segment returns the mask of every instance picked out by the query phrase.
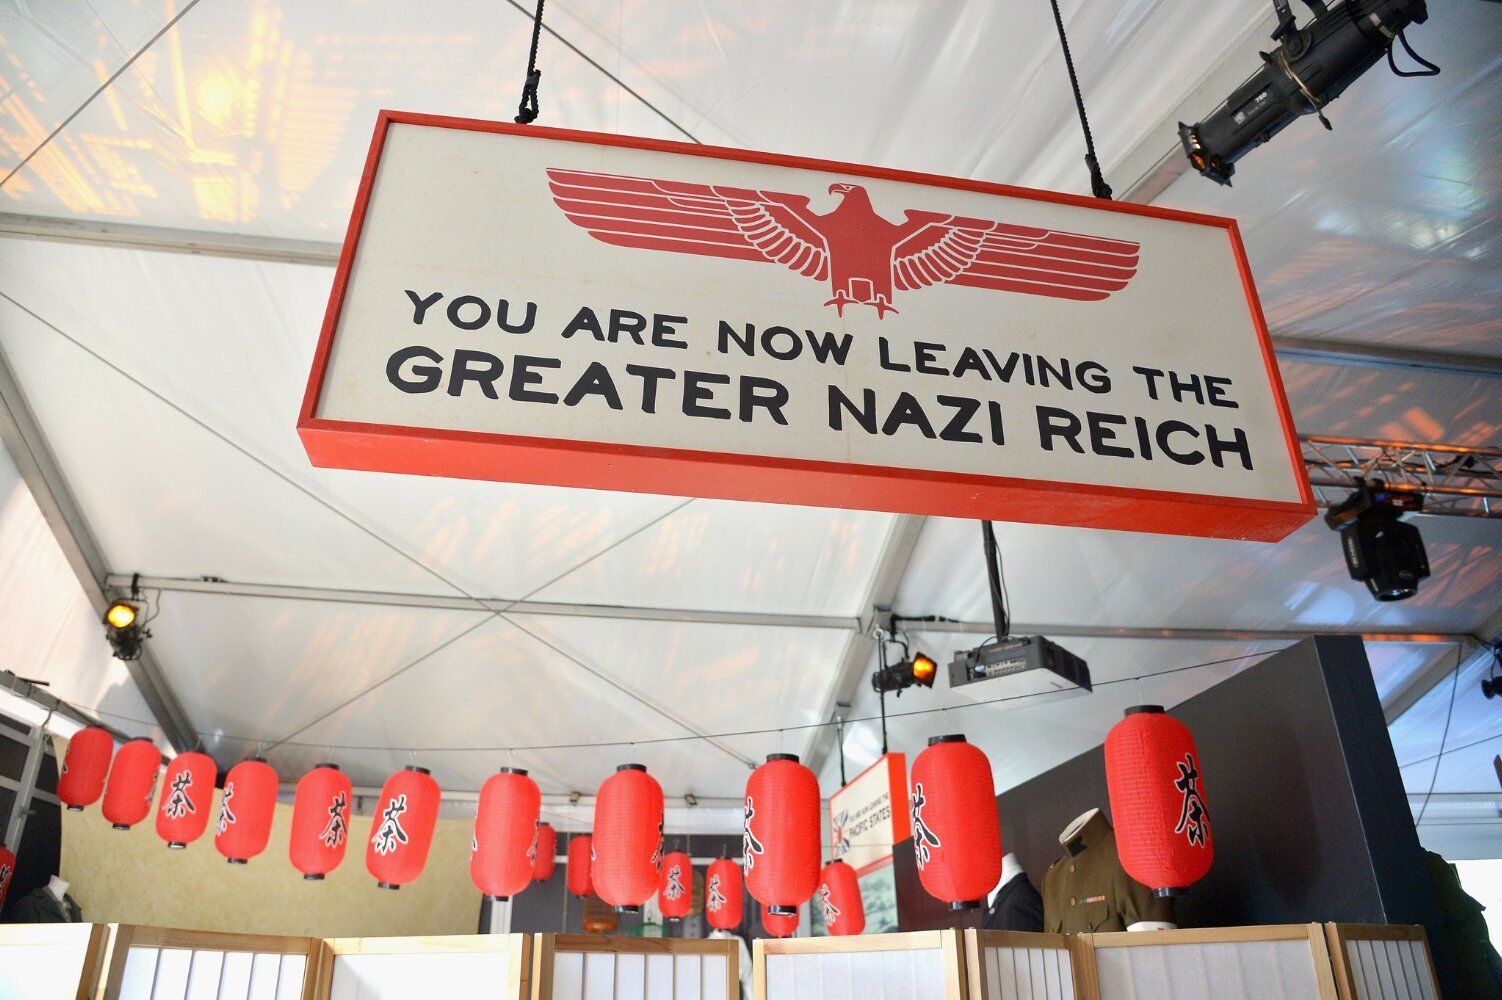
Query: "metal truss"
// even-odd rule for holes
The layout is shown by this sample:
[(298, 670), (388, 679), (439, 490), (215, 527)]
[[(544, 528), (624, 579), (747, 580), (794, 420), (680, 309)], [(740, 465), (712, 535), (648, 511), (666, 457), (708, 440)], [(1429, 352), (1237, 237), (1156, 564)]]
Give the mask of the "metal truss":
[(1424, 497), (1424, 515), (1502, 519), (1502, 449), (1474, 448), (1461, 446), (1308, 435), (1300, 437), (1303, 457), (1318, 506), (1329, 507), (1348, 497), (1358, 478), (1380, 480), (1390, 491), (1420, 494)]

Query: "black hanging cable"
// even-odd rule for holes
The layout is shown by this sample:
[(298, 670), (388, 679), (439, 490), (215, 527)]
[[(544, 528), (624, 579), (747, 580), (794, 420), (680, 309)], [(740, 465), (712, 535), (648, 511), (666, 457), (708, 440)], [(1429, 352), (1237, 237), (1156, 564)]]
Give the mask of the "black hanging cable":
[(992, 522), (986, 520), (981, 522), (984, 550), (987, 567), (988, 584), (997, 641), (1003, 641), (1008, 637), (1010, 630), (1010, 616), (999, 549), (996, 539)]
[(1397, 66), (1393, 53), (1393, 47), (1391, 42), (1386, 51), (1387, 61), (1392, 72), (1396, 75), (1403, 78), (1438, 76), (1441, 71), (1440, 67), (1418, 55), (1407, 41), (1403, 32), (1399, 31), (1396, 37), (1397, 41), (1414, 61), (1425, 68), (1421, 70), (1403, 70)]
[(1106, 182), (1099, 166), (1089, 123), (1059, 6), (1058, 0), (1050, 1), (1085, 141), (1086, 151), (1084, 159), (1090, 174), (1092, 192), (1095, 197), (1110, 200), (1112, 196), (1112, 190)]
[(527, 73), (515, 122), (522, 124), (531, 124), (539, 116), (538, 90), (540, 79), (540, 72), (536, 66), (542, 26), (545, 0), (538, 0), (534, 20)]

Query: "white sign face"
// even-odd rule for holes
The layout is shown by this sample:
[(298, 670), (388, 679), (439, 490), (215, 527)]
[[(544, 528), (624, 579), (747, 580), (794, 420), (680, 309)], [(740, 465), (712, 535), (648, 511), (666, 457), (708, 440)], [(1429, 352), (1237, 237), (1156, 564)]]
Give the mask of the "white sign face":
[(861, 875), (891, 861), (894, 843), (909, 836), (905, 757), (900, 754), (886, 754), (830, 797), (830, 857), (850, 864)]
[(1224, 220), (939, 178), (639, 140), (384, 113), (337, 278), (299, 429), (315, 465), (1231, 537), (1279, 538), (1313, 515), (1312, 502), (1234, 225)]

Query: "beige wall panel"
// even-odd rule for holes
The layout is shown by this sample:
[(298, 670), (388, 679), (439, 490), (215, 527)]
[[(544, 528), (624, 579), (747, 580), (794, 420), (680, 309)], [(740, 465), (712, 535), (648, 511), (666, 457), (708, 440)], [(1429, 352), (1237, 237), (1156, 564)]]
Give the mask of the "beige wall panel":
[(340, 937), (473, 934), (478, 924), (481, 897), (470, 881), (468, 868), (472, 822), (466, 819), (440, 820), (424, 875), (397, 891), (379, 889), (364, 867), (364, 842), (370, 818), (357, 816), (352, 823), (353, 838), (344, 863), (323, 881), (305, 881), (287, 860), (291, 806), (278, 804), (268, 850), (245, 865), (229, 865), (213, 846), (211, 830), (184, 850), (169, 851), (154, 830), (155, 813), (128, 831), (114, 831), (96, 806), (85, 811), (62, 813), (62, 877), (69, 881), (86, 920), (225, 932)]

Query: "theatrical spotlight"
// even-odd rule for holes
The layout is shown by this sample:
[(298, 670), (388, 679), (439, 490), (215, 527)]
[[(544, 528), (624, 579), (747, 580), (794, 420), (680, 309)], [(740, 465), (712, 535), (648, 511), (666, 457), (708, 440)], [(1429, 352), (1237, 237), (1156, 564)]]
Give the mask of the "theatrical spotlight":
[[(1299, 28), (1286, 0), (1272, 0), (1280, 22), (1271, 37), (1280, 44), (1271, 52), (1260, 53), (1264, 65), (1204, 120), (1192, 125), (1178, 124), (1185, 153), (1196, 170), (1220, 184), (1229, 185), (1234, 163), (1251, 149), (1266, 142), (1301, 115), (1316, 114), (1327, 129), (1333, 128), (1321, 110), (1386, 54), (1393, 72), (1400, 76), (1435, 76), (1440, 70), (1417, 55), (1401, 34), (1407, 26), (1427, 20), (1425, 0), (1348, 0), (1329, 7), (1321, 0), (1304, 0), (1315, 17)], [(1410, 58), (1422, 66), (1422, 70), (1399, 70), (1392, 53), (1393, 43), (1400, 43)]]
[(145, 628), (148, 606), (133, 578), (130, 599), (115, 599), (107, 608), (102, 618), (106, 637), (116, 658), (128, 661), (139, 659), (142, 651), (143, 640), (152, 634)]
[(1389, 491), (1381, 481), (1356, 478), (1356, 489), (1350, 496), (1325, 514), (1326, 524), (1340, 532), (1343, 551), (1351, 578), (1365, 582), (1375, 598), (1380, 601), (1402, 600), (1416, 595), (1421, 580), (1431, 575), (1420, 531), (1414, 526), (1399, 520), (1404, 514), (1423, 510), (1423, 495), (1415, 493)]
[(874, 672), (871, 679), (872, 689), (878, 693), (899, 692), (915, 685), (932, 688), (937, 674), (937, 664), (933, 659), (920, 653), (910, 659), (890, 666), (883, 666)]

